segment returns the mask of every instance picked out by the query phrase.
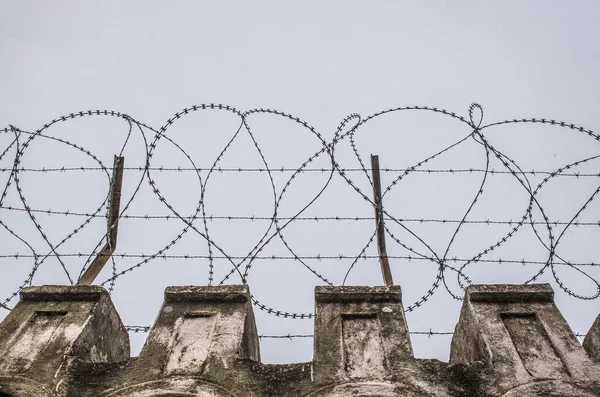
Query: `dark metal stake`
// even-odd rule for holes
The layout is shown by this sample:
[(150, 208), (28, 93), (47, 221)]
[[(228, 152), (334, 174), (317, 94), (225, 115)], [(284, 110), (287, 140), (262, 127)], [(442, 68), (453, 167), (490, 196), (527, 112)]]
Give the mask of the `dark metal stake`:
[(377, 245), (382, 272), (384, 282), (385, 286), (392, 286), (393, 282), (386, 249), (385, 240), (385, 233), (383, 211), (381, 187), (380, 177), (379, 160), (377, 155), (371, 155), (371, 163), (373, 183), (374, 201), (376, 228)]
[(78, 281), (77, 285), (91, 285), (106, 263), (116, 249), (117, 239), (118, 223), (120, 211), (120, 203), (123, 171), (124, 161), (124, 157), (114, 155), (113, 176), (111, 186), (109, 217), (107, 224), (107, 230), (108, 240), (91, 264)]

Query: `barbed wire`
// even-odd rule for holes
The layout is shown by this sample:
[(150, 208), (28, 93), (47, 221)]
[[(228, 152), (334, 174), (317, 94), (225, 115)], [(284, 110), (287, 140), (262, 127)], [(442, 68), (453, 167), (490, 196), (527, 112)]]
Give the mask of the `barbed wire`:
[[(518, 221), (508, 220), (507, 221), (488, 219), (463, 220), (453, 219), (431, 218), (396, 218), (384, 217), (385, 221), (396, 220), (401, 222), (418, 223), (433, 223), (450, 224), (454, 223), (471, 224), (500, 225), (513, 225), (518, 223)], [(9, 206), (1, 206), (0, 210), (4, 210), (37, 213), (51, 215), (60, 215), (78, 217), (84, 217), (108, 219), (111, 218), (105, 214), (97, 214), (72, 211), (61, 211), (49, 209), (28, 209)], [(293, 222), (302, 221), (375, 221), (376, 217), (362, 216), (320, 216), (292, 217), (279, 216), (275, 217), (280, 221), (291, 221)], [(204, 217), (209, 221), (216, 221), (220, 220), (229, 221), (271, 221), (276, 218), (271, 217), (256, 215), (247, 216), (233, 215), (212, 215), (208, 214)], [(176, 220), (176, 218), (169, 214), (164, 215), (134, 214), (121, 214), (120, 219), (164, 220)], [(600, 227), (600, 221), (583, 222), (555, 221), (549, 222), (554, 226), (593, 226)], [(528, 224), (537, 225), (546, 225), (546, 221), (532, 221)], [(191, 221), (195, 219), (194, 216), (184, 217)]]
[[(260, 334), (258, 339), (283, 339), (306, 338), (312, 338), (315, 336), (312, 334), (293, 334), (289, 333), (287, 334)], [(430, 337), (432, 336), (453, 335), (455, 332), (443, 332), (428, 330), (430, 331), (409, 331), (409, 334), (414, 335), (426, 335)], [(148, 325), (144, 326), (136, 325), (128, 325), (126, 327), (127, 331), (135, 333), (148, 333), (152, 327)]]
[[(314, 338), (314, 334), (293, 334), (289, 333), (287, 334), (262, 334), (258, 335), (259, 340), (266, 339), (286, 339), (291, 340), (299, 338)], [(425, 336), (429, 337), (436, 336), (450, 336), (455, 333), (452, 331), (434, 331), (430, 329), (429, 331), (409, 331), (410, 336), (411, 335)], [(151, 330), (151, 326), (146, 326), (132, 325), (130, 326), (126, 326), (126, 328), (129, 332), (136, 333), (147, 333)], [(575, 336), (582, 339), (587, 335), (577, 332)]]
[[(264, 260), (277, 261), (281, 260), (288, 261), (314, 260), (318, 261), (337, 260), (335, 261), (362, 259), (362, 260), (373, 259), (379, 259), (379, 255), (369, 255), (363, 254), (359, 256), (352, 256), (340, 254), (336, 255), (317, 254), (313, 255), (302, 255), (296, 256), (282, 255), (256, 256), (252, 259), (259, 261)], [(164, 254), (160, 255), (139, 253), (134, 254), (120, 253), (111, 255), (117, 258), (139, 258), (174, 259), (213, 259), (240, 260), (247, 257), (244, 255), (226, 255), (222, 256), (216, 255), (188, 254)], [(495, 258), (493, 259), (477, 259), (472, 261), (478, 263), (505, 264), (536, 265), (547, 265), (546, 261), (535, 260)], [(436, 258), (430, 257), (388, 255), (388, 259), (401, 259), (409, 261), (431, 261)], [(35, 254), (25, 254), (15, 253), (13, 254), (0, 254), (0, 259), (25, 259), (36, 258)], [(600, 263), (590, 262), (567, 262), (565, 263), (555, 263), (556, 266), (584, 266), (599, 267)], [(59, 255), (64, 258), (71, 257), (89, 257), (93, 253), (67, 253), (63, 252)], [(459, 263), (472, 260), (468, 258), (451, 257), (446, 260), (452, 262)], [(48, 257), (56, 256), (48, 253)]]
[[(70, 284), (75, 284), (99, 254), (104, 243), (110, 241), (109, 230), (98, 240), (94, 249), (86, 252), (66, 252), (64, 245), (96, 219), (110, 219), (110, 189), (96, 209), (88, 212), (31, 206), (23, 188), (22, 175), (29, 173), (43, 174), (101, 172), (111, 187), (114, 167), (106, 165), (91, 149), (61, 137), (53, 128), (73, 120), (90, 117), (110, 117), (124, 121), (126, 133), (117, 151), (120, 157), (131, 144), (133, 135), (139, 136), (140, 151), (145, 153), (144, 166), (122, 168), (124, 172), (137, 175), (131, 194), (120, 210), (119, 220), (168, 221), (182, 226), (167, 243), (151, 253), (118, 251), (111, 255), (112, 274), (100, 284), (113, 290), (119, 278), (157, 260), (178, 259), (203, 259), (208, 261), (208, 285), (225, 284), (235, 275), (243, 283), (247, 284), (254, 264), (259, 261), (290, 261), (298, 263), (317, 279), (317, 283), (332, 285), (338, 284), (325, 277), (313, 262), (342, 260), (351, 262), (341, 272), (344, 284), (359, 260), (379, 259), (379, 255), (369, 254), (376, 232), (354, 253), (299, 255), (287, 239), (287, 227), (298, 222), (340, 222), (375, 221), (375, 216), (321, 215), (310, 216), (305, 213), (329, 191), (333, 180), (344, 182), (361, 199), (373, 207), (372, 191), (364, 191), (350, 174), (362, 175), (372, 187), (371, 170), (361, 156), (356, 137), (367, 123), (384, 115), (406, 113), (436, 114), (458, 123), (465, 131), (461, 138), (410, 166), (381, 168), (381, 172), (390, 173), (393, 179), (383, 191), (383, 197), (395, 189), (410, 175), (476, 175), (480, 177), (472, 198), (462, 216), (454, 218), (397, 216), (387, 207), (382, 207), (386, 235), (404, 255), (387, 255), (391, 259), (434, 263), (437, 268), (435, 279), (426, 291), (404, 310), (413, 311), (429, 300), (441, 285), (455, 299), (461, 299), (462, 292), (450, 288), (447, 275), (454, 274), (461, 289), (472, 283), (466, 268), (475, 262), (499, 265), (516, 264), (538, 267), (526, 283), (537, 281), (544, 274), (549, 273), (562, 291), (575, 298), (589, 300), (600, 297), (600, 285), (596, 277), (585, 271), (597, 267), (599, 263), (567, 260), (557, 250), (566, 233), (574, 227), (599, 227), (600, 220), (580, 219), (582, 215), (598, 197), (599, 185), (572, 217), (553, 219), (540, 201), (541, 193), (552, 179), (595, 182), (600, 172), (577, 169), (598, 159), (600, 155), (583, 157), (554, 169), (525, 170), (489, 140), (484, 132), (490, 128), (518, 124), (546, 125), (574, 132), (590, 139), (590, 143), (600, 142), (600, 136), (589, 129), (565, 122), (545, 118), (514, 119), (483, 125), (483, 108), (477, 104), (470, 105), (467, 117), (437, 107), (411, 106), (388, 109), (363, 118), (358, 114), (351, 114), (339, 124), (331, 140), (305, 121), (293, 115), (276, 110), (263, 108), (244, 111), (223, 104), (204, 104), (186, 108), (169, 118), (162, 127), (155, 128), (120, 112), (100, 110), (71, 113), (52, 120), (33, 132), (10, 125), (0, 131), (0, 137), (8, 137), (6, 147), (0, 147), (0, 160), (13, 165), (0, 167), (0, 177), (7, 177), (0, 198), (0, 226), (12, 237), (24, 244), (27, 251), (20, 251), (7, 244), (0, 250), (0, 259), (28, 260), (31, 266), (28, 276), (0, 303), (0, 307), (10, 311), (9, 304), (23, 287), (32, 284), (39, 268), (50, 259), (58, 261)], [(249, 214), (218, 214), (207, 211), (205, 196), (210, 182), (218, 173), (245, 173), (266, 175), (270, 185), (268, 193), (272, 198), (272, 210), (269, 215)], [(237, 118), (236, 131), (218, 152), (210, 167), (199, 167), (190, 153), (169, 131), (172, 127), (190, 115), (201, 112), (224, 112)], [(290, 121), (307, 133), (319, 147), (298, 167), (272, 166), (249, 121), (255, 114)], [(472, 218), (492, 176), (510, 177), (525, 193), (527, 208), (518, 219), (492, 219)], [(234, 255), (214, 240), (210, 224), (216, 221), (264, 222), (268, 225), (247, 253)], [(88, 158), (94, 166), (27, 166), (28, 150), (32, 144), (41, 140), (60, 144)], [(155, 179), (159, 173), (184, 173), (196, 177), (200, 190), (191, 213), (179, 212)], [(452, 254), (456, 241), (468, 225), (508, 226), (508, 230), (495, 242), (473, 255), (459, 256)], [(525, 227), (530, 227), (546, 255), (545, 259), (489, 257)], [(283, 201), (293, 200), (288, 192), (301, 174), (320, 174), (328, 178), (319, 180), (319, 188), (306, 204), (291, 215), (280, 215)], [(473, 143), (483, 151), (486, 160), (484, 166), (447, 168), (433, 167), (431, 162), (467, 143)], [(222, 164), (225, 155), (241, 135), (248, 137), (262, 165), (255, 167), (230, 167)], [(416, 224), (451, 224), (455, 231), (443, 250), (436, 249), (412, 228)], [(61, 239), (51, 238), (39, 219), (42, 215), (57, 219), (81, 218), (80, 225)], [(163, 213), (133, 213), (130, 208), (142, 186), (147, 186), (163, 207)], [(595, 292), (585, 294), (570, 286), (557, 274), (556, 267), (569, 267), (595, 285)], [(154, 165), (156, 150), (164, 145), (175, 150), (185, 158), (186, 164), (168, 166)], [(180, 243), (185, 235), (194, 235), (202, 242), (208, 254), (181, 254), (169, 252)], [(5, 213), (25, 213), (39, 236), (26, 235), (3, 219)], [(279, 317), (299, 319), (312, 318), (313, 314), (287, 311), (262, 302), (254, 294), (252, 301), (259, 309)], [(360, 167), (349, 167), (341, 164), (336, 152), (346, 142)], [(86, 258), (76, 278), (63, 260), (74, 258)], [(264, 254), (274, 241), (282, 243), (287, 254)], [(220, 280), (215, 280), (215, 260), (228, 269)], [(9, 192), (16, 192), (18, 202), (6, 203)], [(275, 175), (286, 176), (283, 185), (275, 184)], [(263, 335), (264, 338), (274, 337), (289, 338), (291, 335)], [(146, 326), (129, 326), (131, 332), (137, 329), (147, 330)], [(318, 161), (328, 162), (328, 167), (319, 166)], [(120, 260), (135, 260), (122, 266)], [(427, 335), (449, 334), (429, 331)]]
[[(144, 172), (148, 171), (169, 172), (217, 172), (252, 173), (261, 172), (284, 173), (296, 172), (298, 169), (288, 168), (219, 168), (214, 169), (204, 168), (160, 167), (123, 167), (123, 171), (133, 171)], [(487, 173), (490, 175), (512, 175), (511, 171), (496, 170), (492, 169), (488, 170), (475, 168), (463, 169), (431, 169), (387, 168), (380, 168), (379, 171), (384, 172), (404, 172), (434, 174), (438, 173), (447, 174), (480, 173)], [(51, 172), (114, 171), (113, 167), (78, 167), (42, 168), (29, 168), (19, 167), (18, 172)], [(557, 174), (556, 171), (532, 170), (523, 172), (524, 174), (533, 175), (549, 175), (555, 177), (600, 177), (600, 173), (594, 173), (578, 172)], [(313, 172), (318, 173), (325, 173), (338, 170), (327, 168), (307, 168), (300, 171), (303, 173)], [(339, 172), (371, 172), (372, 168), (340, 168)], [(12, 168), (0, 168), (0, 172), (12, 172)]]

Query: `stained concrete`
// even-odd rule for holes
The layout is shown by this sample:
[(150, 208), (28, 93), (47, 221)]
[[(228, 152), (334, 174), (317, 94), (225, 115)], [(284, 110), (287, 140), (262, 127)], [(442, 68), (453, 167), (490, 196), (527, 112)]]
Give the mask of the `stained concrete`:
[(591, 360), (553, 302), (553, 291), (548, 284), (533, 285), (475, 285), (467, 288), (459, 322), (456, 327), (451, 348), (450, 364), (467, 363), (480, 360), (489, 364), (486, 376), (482, 376), (481, 390), (488, 395), (549, 395), (550, 390), (561, 390), (552, 393), (562, 396), (586, 395), (588, 389), (599, 395), (600, 367)]
[(21, 293), (21, 300), (0, 325), (0, 392), (17, 397), (67, 395), (72, 379), (71, 367), (74, 361), (82, 360), (91, 363), (104, 363), (128, 360), (130, 350), (128, 334), (119, 317), (106, 290), (97, 286), (43, 286), (26, 288)]
[(600, 314), (598, 316), (590, 329), (586, 335), (583, 342), (583, 346), (586, 351), (591, 358), (596, 361), (600, 361)]
[(473, 397), (562, 396), (600, 397), (600, 375), (599, 350), (600, 320), (596, 320), (582, 347), (553, 303), (553, 292), (549, 285), (477, 285), (468, 288), (451, 347), (450, 363), (414, 358), (399, 287), (317, 287), (315, 293), (315, 322), (314, 357), (311, 362), (282, 365), (262, 364), (248, 286), (190, 287), (169, 287), (165, 292), (165, 300), (139, 357), (129, 358), (129, 337), (105, 290), (95, 286), (43, 286), (23, 289), (20, 303), (0, 325), (0, 397), (61, 396), (93, 397), (290, 396), (334, 397), (348, 396)]

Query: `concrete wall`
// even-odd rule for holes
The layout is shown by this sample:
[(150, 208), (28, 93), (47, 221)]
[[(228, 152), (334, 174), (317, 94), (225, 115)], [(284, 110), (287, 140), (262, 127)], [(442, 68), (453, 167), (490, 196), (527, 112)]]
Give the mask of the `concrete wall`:
[(600, 397), (600, 317), (596, 321), (581, 346), (553, 302), (553, 291), (547, 284), (525, 286), (503, 285), (476, 285), (468, 288), (453, 339), (449, 363), (413, 357), (399, 287), (317, 287), (315, 292), (316, 308), (313, 362), (283, 365), (261, 365), (258, 340), (248, 288), (244, 286), (196, 287), (169, 287), (159, 315), (139, 356), (130, 359), (128, 335), (105, 290), (95, 286), (46, 286), (23, 289), (19, 304), (0, 325), (0, 397), (65, 396), (89, 397), (284, 396), (340, 397), (345, 396), (469, 396), (501, 396)]

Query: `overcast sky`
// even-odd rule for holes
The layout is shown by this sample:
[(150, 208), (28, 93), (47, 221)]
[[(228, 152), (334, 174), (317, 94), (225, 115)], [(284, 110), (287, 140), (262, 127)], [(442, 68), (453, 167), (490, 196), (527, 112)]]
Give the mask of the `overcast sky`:
[[(157, 129), (183, 108), (204, 103), (225, 103), (238, 109), (271, 108), (295, 115), (314, 127), (325, 142), (332, 142), (337, 125), (349, 114), (358, 113), (364, 118), (378, 111), (411, 104), (444, 108), (468, 118), (468, 106), (475, 101), (484, 107), (483, 125), (507, 119), (541, 117), (564, 120), (599, 132), (600, 84), (600, 4), (596, 1), (536, 1), (487, 2), (315, 1), (292, 2), (106, 1), (0, 2), (0, 129), (10, 125), (33, 132), (51, 120), (76, 111), (102, 109), (116, 110)], [(378, 117), (360, 127), (355, 135), (357, 151), (367, 165), (370, 153), (379, 154), (381, 167), (397, 169), (413, 165), (473, 132), (466, 123), (430, 112), (404, 111)], [(324, 145), (312, 131), (276, 114), (254, 114), (247, 118), (260, 153), (244, 127), (219, 161), (220, 167), (263, 167), (262, 154), (271, 168), (298, 168)], [(484, 129), (483, 136), (525, 170), (552, 170), (598, 154), (599, 143), (581, 132), (549, 126), (504, 125)], [(460, 220), (479, 189), (483, 173), (455, 174), (411, 173), (386, 194), (384, 205), (392, 217)], [(208, 284), (208, 259), (155, 259), (118, 279), (112, 297), (126, 325), (150, 325), (158, 312), (166, 285)], [(240, 118), (228, 111), (202, 111), (179, 119), (165, 132), (188, 156), (165, 138), (157, 142), (152, 167), (191, 167), (190, 157), (197, 167), (210, 168), (240, 125)], [(101, 207), (109, 186), (106, 172), (88, 171), (20, 173), (22, 193), (32, 208), (86, 213)], [(325, 283), (296, 261), (257, 260), (248, 274), (250, 287), (258, 300), (281, 311), (311, 313), (314, 287)], [(193, 215), (200, 198), (198, 176), (192, 172), (154, 172), (150, 175), (173, 209), (160, 202), (141, 171), (125, 170), (122, 203), (123, 207), (141, 185), (125, 215)], [(358, 221), (296, 221), (282, 233), (294, 253), (303, 256), (357, 256), (374, 232), (373, 220)], [(273, 189), (266, 173), (213, 173), (206, 187), (205, 210), (215, 216), (270, 216), (273, 212)], [(122, 119), (96, 116), (58, 123), (44, 132), (87, 148), (107, 167), (124, 145), (129, 127)], [(456, 224), (405, 223), (440, 256), (470, 258), (505, 236), (510, 225), (466, 225), (448, 250)], [(529, 195), (512, 175), (489, 175), (483, 194), (467, 220), (520, 220), (529, 204)], [(545, 184), (538, 197), (551, 221), (569, 221), (598, 187), (598, 177), (557, 177)], [(122, 219), (117, 253), (152, 254), (166, 246), (186, 226), (178, 220)], [(325, 191), (302, 216), (372, 217), (373, 209), (336, 173)], [(210, 220), (210, 236), (228, 255), (245, 256), (268, 229), (269, 221)], [(98, 162), (73, 147), (40, 136), (24, 153), (21, 167), (98, 167)], [(412, 331), (452, 331), (458, 318), (459, 303), (441, 285), (430, 300), (407, 316)], [(419, 300), (436, 279), (437, 267), (433, 262), (393, 259), (393, 280), (403, 288), (405, 308)], [(564, 260), (580, 263), (599, 262), (599, 226), (580, 226), (567, 229), (557, 251)], [(550, 282), (556, 292), (556, 302), (575, 332), (585, 333), (600, 310), (599, 300), (577, 300), (561, 290), (548, 269), (538, 281)], [(279, 216), (294, 216), (327, 184), (330, 173), (302, 173), (287, 189), (280, 203)], [(513, 238), (483, 259), (546, 261), (548, 253), (530, 226), (523, 226)], [(470, 139), (421, 167), (434, 169), (485, 168), (486, 154), (482, 144)], [(542, 267), (538, 265), (472, 264), (464, 272), (475, 282), (524, 282)], [(261, 341), (264, 362), (310, 361), (312, 354), (312, 339)], [(49, 250), (25, 212), (1, 208), (0, 219), (43, 255)], [(33, 259), (0, 258), (2, 301), (16, 290), (32, 269)], [(259, 334), (311, 334), (313, 321), (279, 319), (256, 309)], [(62, 253), (89, 253), (103, 237), (105, 220), (97, 218), (57, 250)], [(38, 214), (38, 220), (54, 245), (84, 221), (85, 217)], [(143, 167), (153, 131), (135, 128), (123, 151), (127, 167)], [(450, 336), (412, 336), (416, 356), (448, 360)], [(593, 296), (598, 286), (573, 268), (556, 266), (558, 277), (578, 295)], [(360, 260), (346, 284), (378, 285), (382, 281), (377, 260)], [(352, 259), (306, 262), (334, 284), (341, 284)], [(167, 253), (175, 255), (208, 255), (207, 242), (190, 230)], [(50, 257), (39, 268), (32, 284), (70, 283), (59, 262)], [(32, 252), (5, 229), (0, 230), (0, 255)], [(335, 155), (340, 167), (359, 167), (348, 136), (336, 146)], [(391, 233), (420, 252), (427, 252), (424, 245), (388, 221)], [(599, 222), (600, 205), (595, 199), (577, 219), (581, 222)], [(291, 255), (280, 239), (274, 238), (260, 255)], [(214, 283), (218, 283), (233, 267), (225, 260), (215, 260)], [(24, 208), (14, 182), (2, 206)], [(354, 171), (348, 176), (370, 198), (370, 186), (366, 175)], [(68, 257), (64, 261), (75, 280), (86, 258)], [(600, 162), (596, 159), (574, 168), (573, 172), (598, 173)], [(274, 173), (275, 191), (279, 195), (292, 173)], [(389, 255), (404, 256), (408, 253), (388, 236)], [(455, 273), (447, 272), (449, 290), (463, 295)], [(331, 159), (321, 153), (308, 168), (328, 168)], [(116, 259), (118, 272), (141, 261), (137, 258)], [(132, 354), (140, 351), (145, 335), (132, 333)], [(14, 146), (0, 161), (0, 168), (12, 168)], [(0, 133), (0, 153), (10, 145), (15, 135)], [(401, 172), (383, 172), (382, 183), (386, 188)], [(592, 277), (600, 277), (599, 267), (579, 266)], [(110, 262), (97, 280), (104, 283), (111, 275)], [(532, 186), (537, 186), (545, 175), (529, 175)], [(494, 157), (489, 168), (507, 170)], [(2, 188), (10, 173), (0, 172)], [(240, 283), (235, 273), (226, 283)], [(366, 254), (377, 255), (373, 244)], [(193, 224), (204, 231), (201, 219)]]

